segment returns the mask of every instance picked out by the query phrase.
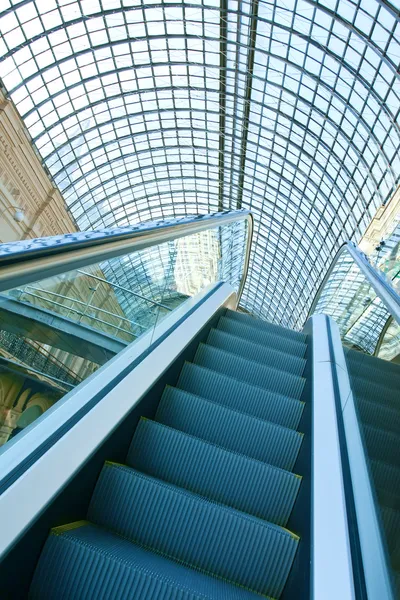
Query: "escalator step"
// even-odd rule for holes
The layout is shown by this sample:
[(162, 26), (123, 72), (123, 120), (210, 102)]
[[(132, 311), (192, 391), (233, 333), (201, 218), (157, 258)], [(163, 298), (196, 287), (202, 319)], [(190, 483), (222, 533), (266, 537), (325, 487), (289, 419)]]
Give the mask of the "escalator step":
[(394, 583), (394, 587), (397, 593), (397, 595), (400, 599), (400, 572), (398, 571), (394, 571), (393, 574)]
[(228, 309), (225, 316), (231, 319), (236, 320), (245, 324), (251, 326), (271, 332), (273, 332), (283, 337), (287, 337), (298, 341), (305, 342), (307, 338), (306, 334), (282, 327), (282, 326), (265, 321), (244, 313), (233, 311)]
[(253, 385), (259, 386), (265, 389), (295, 398), (300, 399), (304, 387), (305, 381), (302, 377), (283, 372), (237, 356), (229, 352), (201, 343), (198, 348), (193, 362), (207, 368)]
[(289, 572), (297, 548), (298, 538), (287, 530), (233, 509), (206, 500), (196, 495), (138, 472), (125, 466), (107, 463), (103, 469), (93, 495), (88, 514), (90, 520), (126, 538), (184, 564), (214, 575), (261, 594), (279, 597)]
[[(381, 506), (381, 512), (389, 550), (392, 559), (394, 551), (398, 548), (400, 542), (400, 511), (385, 506)], [(400, 561), (399, 564), (393, 565), (395, 569), (400, 570)]]
[(137, 600), (225, 600), (230, 597), (234, 600), (256, 600), (259, 595), (204, 574), (149, 551), (101, 528), (87, 522), (81, 522), (54, 529), (47, 540), (36, 570), (29, 596), (33, 600), (124, 600), (131, 598)]
[(376, 366), (370, 363), (363, 363), (360, 361), (354, 363), (347, 361), (351, 377), (361, 377), (366, 381), (373, 384), (386, 386), (398, 388), (400, 387), (400, 377), (389, 372), (389, 373), (383, 370), (379, 370)]
[(282, 352), (273, 348), (260, 344), (254, 343), (237, 336), (218, 329), (211, 329), (207, 339), (206, 344), (225, 350), (252, 361), (258, 362), (267, 366), (274, 368), (300, 376), (303, 374), (306, 362), (304, 358)]
[(303, 436), (295, 431), (236, 411), (175, 388), (167, 387), (164, 392), (157, 411), (156, 420), (164, 424), (214, 444), (231, 451), (236, 452), (286, 470), (292, 470), (299, 451)]
[(177, 387), (212, 401), (253, 416), (293, 429), (297, 429), (304, 407), (304, 403), (289, 397), (265, 390), (259, 387), (245, 383), (195, 364), (186, 362), (183, 367), (178, 381)]
[(362, 422), (379, 428), (388, 430), (396, 433), (400, 431), (400, 405), (398, 410), (388, 407), (377, 402), (372, 402), (359, 397), (357, 400), (357, 404), (360, 416)]
[(126, 461), (129, 466), (147, 474), (186, 489), (209, 499), (229, 506), (282, 526), (286, 525), (299, 489), (301, 478), (288, 472), (224, 449), (156, 422), (145, 419), (141, 419), (136, 430)]
[(356, 396), (372, 402), (377, 402), (385, 406), (395, 409), (399, 407), (398, 390), (397, 386), (390, 387), (390, 380), (388, 379), (386, 384), (373, 382), (363, 376), (357, 376), (351, 375), (351, 387)]
[(384, 383), (386, 376), (393, 377), (398, 386), (400, 382), (400, 365), (359, 352), (345, 349), (346, 359), (349, 363), (350, 369), (355, 371), (355, 375), (358, 373), (368, 378), (369, 376), (374, 382), (377, 378)]
[(388, 431), (367, 425), (363, 425), (364, 434), (369, 456), (373, 459), (385, 462), (399, 467), (399, 458), (400, 436)]
[(381, 461), (371, 459), (370, 464), (376, 488), (400, 496), (400, 467)]
[(389, 491), (381, 490), (383, 489), (376, 488), (376, 492), (378, 497), (378, 501), (380, 505), (386, 506), (395, 510), (400, 510), (400, 496), (393, 493)]
[(280, 335), (278, 332), (266, 330), (262, 328), (254, 327), (226, 317), (221, 317), (218, 322), (217, 328), (226, 332), (248, 340), (251, 342), (260, 344), (295, 356), (304, 357), (307, 347), (305, 343), (299, 340)]

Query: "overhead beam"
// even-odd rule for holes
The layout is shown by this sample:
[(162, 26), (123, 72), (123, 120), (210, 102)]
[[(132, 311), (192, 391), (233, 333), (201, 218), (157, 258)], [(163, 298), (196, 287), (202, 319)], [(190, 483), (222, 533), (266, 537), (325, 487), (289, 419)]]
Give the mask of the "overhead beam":
[(225, 141), (225, 126), (226, 104), (226, 77), (227, 55), (227, 0), (221, 0), (220, 11), (220, 71), (219, 106), (219, 154), (218, 159), (219, 181), (219, 193), (218, 210), (222, 211), (224, 207), (223, 197), (224, 187), (224, 171), (225, 163), (224, 159)]
[(37, 306), (16, 300), (6, 296), (0, 296), (0, 329), (43, 343), (99, 364), (104, 363), (127, 346), (127, 342), (118, 339), (110, 335)]

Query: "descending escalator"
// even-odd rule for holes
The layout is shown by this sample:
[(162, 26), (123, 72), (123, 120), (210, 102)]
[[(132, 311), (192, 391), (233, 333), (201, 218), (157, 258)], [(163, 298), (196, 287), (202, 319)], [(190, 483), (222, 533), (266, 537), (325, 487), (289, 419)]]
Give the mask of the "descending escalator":
[(364, 439), (379, 506), (398, 597), (400, 597), (400, 451), (400, 412), (399, 408), (400, 366), (353, 350), (348, 350), (346, 356), (353, 390), (364, 435)]
[(154, 420), (142, 418), (135, 430), (125, 464), (105, 463), (97, 483), (85, 520), (52, 529), (43, 550), (29, 591), (32, 598), (113, 598), (173, 599), (281, 597), (301, 541), (297, 531), (289, 531), (291, 514), (302, 484), (301, 473), (297, 473), (297, 461), (304, 436), (299, 429), (305, 404), (305, 374), (307, 342), (306, 335), (263, 322), (241, 313), (227, 311), (208, 335), (206, 342), (199, 345), (193, 361), (184, 363), (176, 387), (165, 387)]

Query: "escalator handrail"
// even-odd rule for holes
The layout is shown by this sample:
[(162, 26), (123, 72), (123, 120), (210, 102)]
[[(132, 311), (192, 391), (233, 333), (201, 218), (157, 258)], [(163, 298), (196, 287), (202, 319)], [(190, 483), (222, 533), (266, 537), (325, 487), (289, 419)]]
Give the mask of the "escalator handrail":
[[(0, 507), (2, 514), (11, 514), (11, 507), (18, 505), (17, 518), (8, 520), (0, 538), (0, 560), (5, 555), (48, 504), (68, 483), (75, 473), (98, 449), (103, 442), (142, 399), (144, 395), (189, 345), (202, 329), (221, 308), (231, 308), (237, 304), (237, 295), (229, 283), (217, 282), (208, 286), (174, 310), (152, 330), (147, 331), (136, 343), (130, 345), (92, 374), (0, 449)], [(25, 501), (27, 495), (23, 488), (26, 484), (30, 490), (36, 488), (29, 501)], [(73, 467), (69, 471), (66, 465), (73, 463)], [(44, 476), (37, 473), (43, 469)]]
[(253, 231), (253, 218), (250, 211), (242, 209), (209, 214), (183, 217), (142, 223), (138, 225), (105, 230), (76, 232), (64, 235), (0, 244), (0, 292), (5, 290), (41, 279), (57, 275), (92, 264), (130, 253), (216, 227), (242, 221), (247, 222), (247, 237), (242, 278), (239, 287), (238, 298), (240, 298), (247, 275)]
[(365, 254), (361, 252), (355, 244), (349, 243), (347, 245), (347, 250), (375, 291), (378, 296), (396, 321), (400, 324), (400, 297), (395, 289), (380, 270), (375, 268), (368, 260)]
[(345, 356), (338, 326), (330, 317), (326, 317), (328, 322), (330, 346), (330, 364), (336, 380), (335, 391), (337, 398), (337, 424), (342, 436), (341, 451), (346, 463), (343, 475), (348, 482), (346, 495), (349, 512), (349, 527), (352, 531), (353, 545), (352, 552), (355, 577), (358, 581), (358, 592), (355, 597), (371, 600), (395, 600), (396, 595), (392, 583), (390, 564), (381, 523), (381, 519), (370, 468), (368, 455), (353, 392), (348, 366)]
[(352, 259), (388, 310), (388, 311), (400, 325), (400, 297), (397, 292), (383, 274), (371, 264), (365, 254), (352, 242), (346, 242), (338, 251), (316, 293), (308, 314), (308, 318), (313, 314), (325, 288), (326, 284), (329, 280), (339, 259), (343, 253), (347, 253)]

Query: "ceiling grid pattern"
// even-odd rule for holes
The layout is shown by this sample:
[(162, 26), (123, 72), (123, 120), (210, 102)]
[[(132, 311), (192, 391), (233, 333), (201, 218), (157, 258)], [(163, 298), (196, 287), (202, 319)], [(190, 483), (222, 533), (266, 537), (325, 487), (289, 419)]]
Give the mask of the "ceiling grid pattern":
[(339, 247), (348, 239), (359, 239), (379, 206), (390, 198), (400, 181), (400, 5), (386, 0), (168, 0), (2, 0), (0, 14), (0, 77), (21, 115), (44, 162), (64, 196), (67, 205), (81, 230), (128, 225), (141, 221), (242, 207), (251, 209), (256, 223), (247, 283), (241, 301), (243, 307), (261, 317), (292, 327), (302, 327), (316, 290)]

